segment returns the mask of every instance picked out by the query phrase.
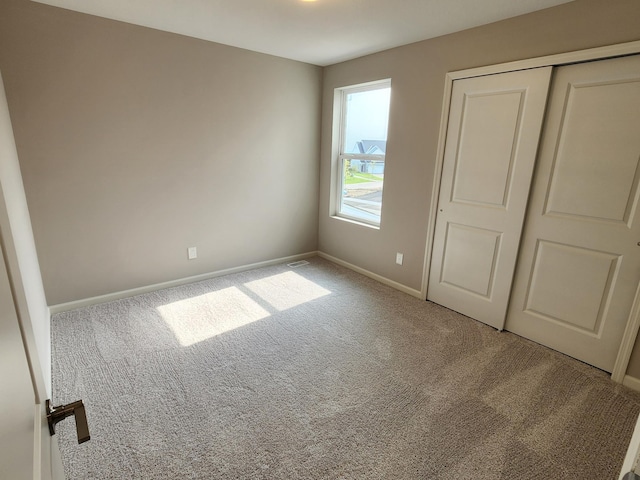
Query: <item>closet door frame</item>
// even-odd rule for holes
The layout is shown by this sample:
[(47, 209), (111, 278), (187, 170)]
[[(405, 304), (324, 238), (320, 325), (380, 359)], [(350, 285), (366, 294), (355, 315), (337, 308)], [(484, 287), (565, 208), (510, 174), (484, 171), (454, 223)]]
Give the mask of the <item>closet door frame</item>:
[[(426, 300), (430, 270), (442, 171), (443, 167), (446, 137), (453, 84), (455, 80), (548, 66), (556, 67), (568, 64), (623, 56), (636, 54), (640, 54), (640, 41), (619, 44), (511, 62), (451, 72), (446, 75), (436, 160), (429, 213), (427, 237), (421, 292), (421, 298)], [(630, 358), (640, 326), (640, 283), (637, 290), (611, 376), (613, 381), (623, 383)]]

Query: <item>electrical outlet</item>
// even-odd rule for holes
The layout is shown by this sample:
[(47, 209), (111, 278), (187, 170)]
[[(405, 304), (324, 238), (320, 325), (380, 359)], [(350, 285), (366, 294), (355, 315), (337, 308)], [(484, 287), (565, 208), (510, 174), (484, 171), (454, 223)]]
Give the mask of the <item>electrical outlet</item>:
[(396, 264), (401, 265), (403, 264), (403, 253), (397, 253), (396, 256)]
[(197, 248), (195, 247), (189, 247), (188, 250), (188, 259), (191, 260), (196, 259), (197, 257)]

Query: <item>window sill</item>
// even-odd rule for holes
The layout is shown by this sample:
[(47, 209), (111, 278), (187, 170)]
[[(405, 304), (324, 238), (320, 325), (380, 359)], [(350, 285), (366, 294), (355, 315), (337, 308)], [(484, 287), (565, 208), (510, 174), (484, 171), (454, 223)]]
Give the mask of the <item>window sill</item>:
[(363, 221), (360, 221), (356, 219), (335, 215), (331, 215), (330, 218), (340, 221), (359, 226), (368, 228), (370, 229), (379, 231), (381, 226), (367, 223)]

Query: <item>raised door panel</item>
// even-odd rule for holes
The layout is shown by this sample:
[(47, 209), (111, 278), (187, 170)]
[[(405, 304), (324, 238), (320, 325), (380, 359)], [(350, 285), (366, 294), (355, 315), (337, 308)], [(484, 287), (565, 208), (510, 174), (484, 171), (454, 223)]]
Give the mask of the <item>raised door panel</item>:
[[(640, 132), (632, 128), (620, 128), (619, 124), (640, 126), (640, 110), (637, 104), (629, 99), (640, 98), (640, 81), (630, 81), (612, 83), (604, 81), (570, 84), (566, 98), (566, 105), (553, 168), (545, 213), (580, 216), (596, 220), (628, 223), (636, 204), (638, 191)], [(616, 166), (612, 169), (611, 154), (616, 151)]]
[(603, 316), (610, 303), (612, 286), (620, 260), (619, 255), (545, 241), (539, 241), (534, 256), (533, 267), (525, 301), (525, 312), (569, 328), (579, 329), (583, 333), (600, 335)]
[(494, 231), (449, 223), (447, 232), (443, 257), (443, 266), (440, 281), (445, 284), (485, 298), (491, 298), (493, 282), (496, 268), (496, 261), (499, 251), (501, 234)]
[[(494, 92), (478, 94), (465, 94), (461, 122), (459, 145), (456, 159), (451, 201), (506, 207), (516, 146), (518, 137), (518, 128), (523, 113), (522, 102), (525, 92), (521, 91)], [(478, 182), (481, 177), (484, 181)], [(487, 123), (489, 117), (492, 121)]]

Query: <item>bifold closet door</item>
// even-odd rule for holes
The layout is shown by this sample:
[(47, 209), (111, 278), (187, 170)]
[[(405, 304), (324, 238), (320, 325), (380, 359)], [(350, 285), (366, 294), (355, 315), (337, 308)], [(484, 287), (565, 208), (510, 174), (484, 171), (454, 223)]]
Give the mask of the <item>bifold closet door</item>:
[(429, 281), (428, 299), (500, 329), (504, 326), (505, 317), (515, 266), (552, 69), (541, 68), (453, 81), (453, 85)]
[(511, 331), (610, 372), (613, 368), (640, 276), (640, 221), (638, 209), (638, 190), (640, 151), (640, 55), (561, 67), (556, 70), (532, 193), (506, 326)]

